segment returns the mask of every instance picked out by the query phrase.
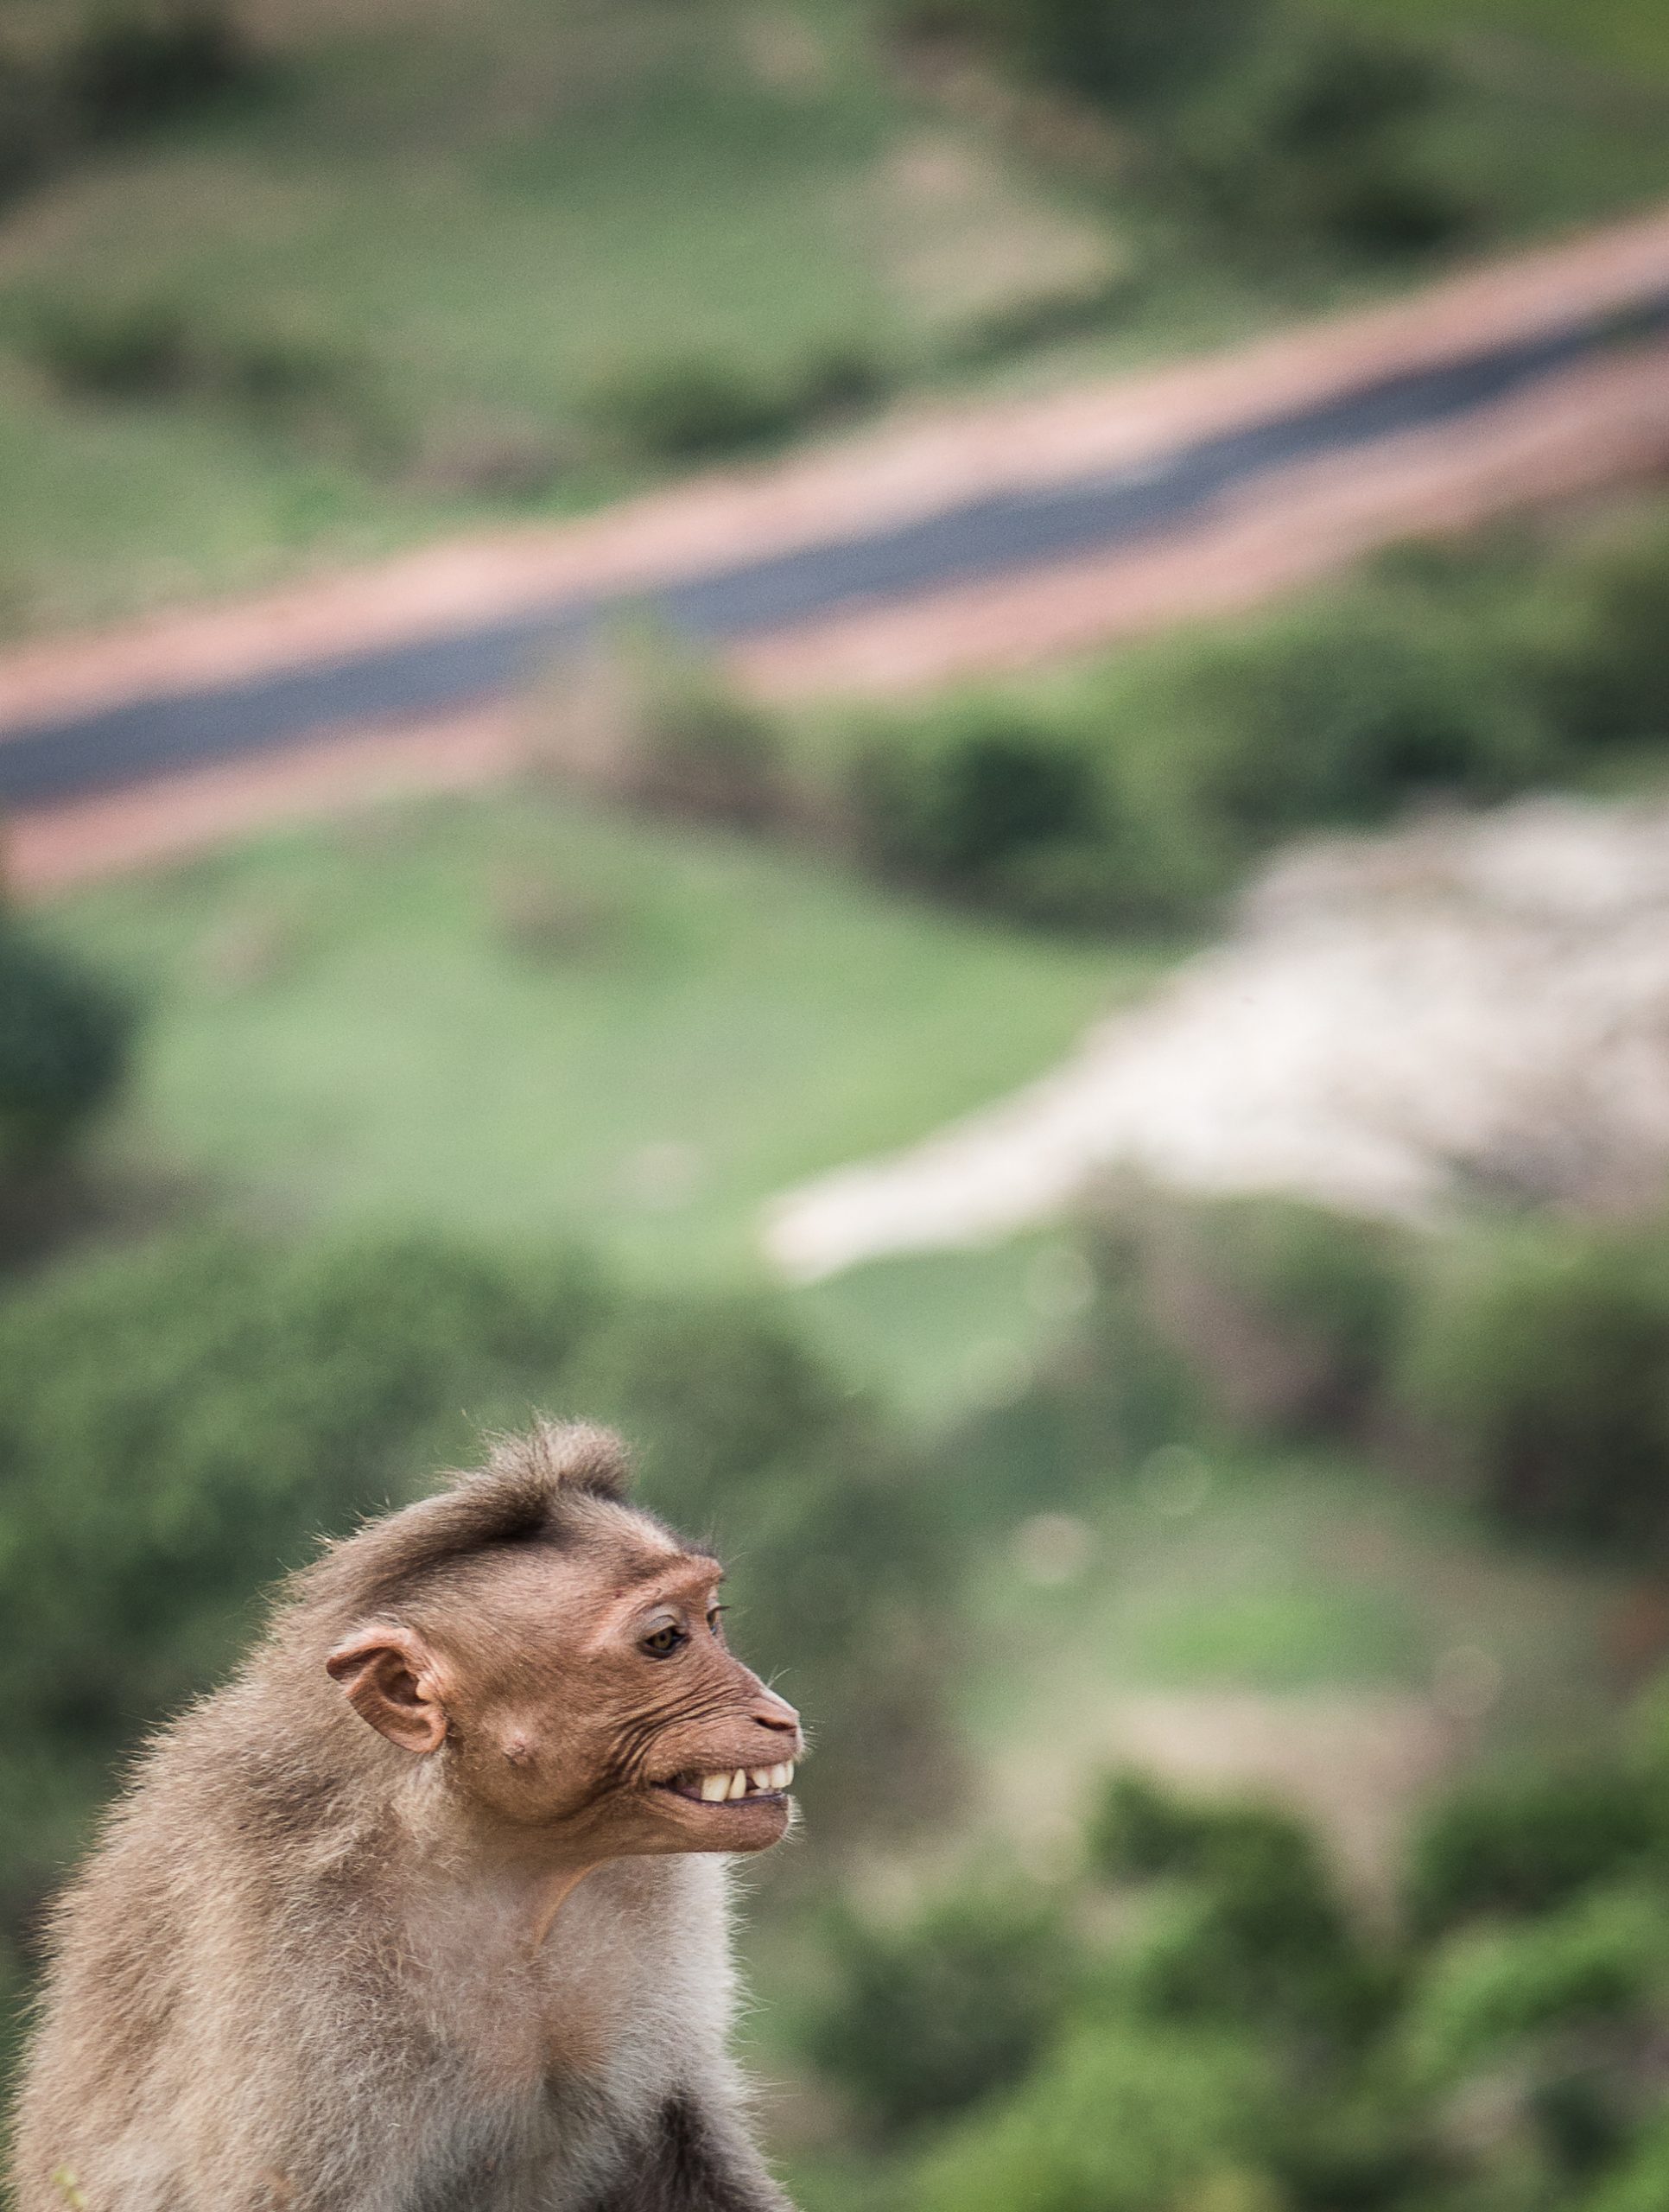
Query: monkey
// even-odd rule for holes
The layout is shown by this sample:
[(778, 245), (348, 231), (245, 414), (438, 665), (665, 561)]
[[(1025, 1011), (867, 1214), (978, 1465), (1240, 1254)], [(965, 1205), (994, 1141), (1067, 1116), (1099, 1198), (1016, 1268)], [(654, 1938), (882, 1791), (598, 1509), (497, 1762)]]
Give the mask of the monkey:
[(87, 1863), (54, 1910), (39, 2018), (19, 2096), (10, 2166), (21, 2212), (793, 2212), (750, 2139), (745, 2088), (727, 2047), (733, 1987), (725, 1897), (727, 1859), (776, 1844), (795, 1817), (789, 1789), (804, 1746), (797, 1713), (727, 1649), (717, 1560), (628, 1500), (629, 1459), (612, 1431), (548, 1421), (492, 1445), (483, 1467), (332, 1545), (282, 1587), (263, 1638), (242, 1671), (152, 1739)]

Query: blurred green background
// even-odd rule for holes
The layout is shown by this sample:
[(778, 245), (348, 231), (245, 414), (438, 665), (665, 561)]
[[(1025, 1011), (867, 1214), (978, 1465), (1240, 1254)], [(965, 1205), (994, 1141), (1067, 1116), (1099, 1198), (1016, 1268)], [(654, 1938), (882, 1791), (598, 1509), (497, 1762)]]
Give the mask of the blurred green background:
[[(0, 945), (0, 1979), (20, 2024), (43, 1906), (143, 1732), (229, 1669), (276, 1573), (536, 1408), (619, 1421), (638, 1446), (652, 1502), (737, 1553), (735, 1638), (813, 1717), (803, 1836), (748, 1882), (746, 2045), (773, 2153), (808, 2212), (1659, 2212), (1669, 2190), (1669, 1253), (1656, 1197), (1603, 1212), (1484, 1188), (1440, 1230), (1393, 1229), (1280, 1199), (1194, 1201), (1126, 1186), (1004, 1245), (883, 1261), (788, 1290), (760, 1256), (761, 1208), (810, 1174), (905, 1144), (1027, 1080), (1219, 936), (1251, 869), (1291, 839), (1541, 791), (1652, 796), (1669, 771), (1669, 499), (1649, 486), (1444, 543), (1399, 548), (1322, 589), (1061, 668), (883, 708), (765, 710), (654, 637), (606, 648), (633, 774), (608, 796), (545, 769), (479, 795), (405, 799), (4, 912)], [(1646, 0), (251, 0), (251, 5), (0, 3), (0, 633), (14, 640), (312, 570), (466, 526), (576, 512), (710, 460), (771, 454), (918, 396), (1044, 389), (1393, 293), (1469, 254), (1635, 207), (1669, 187), (1669, 16)]]

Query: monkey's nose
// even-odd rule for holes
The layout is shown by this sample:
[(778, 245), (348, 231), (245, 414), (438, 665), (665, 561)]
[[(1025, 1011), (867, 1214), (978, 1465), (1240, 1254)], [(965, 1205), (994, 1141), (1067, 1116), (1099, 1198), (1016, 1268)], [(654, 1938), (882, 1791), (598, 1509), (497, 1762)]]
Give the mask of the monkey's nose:
[(771, 1693), (765, 1693), (754, 1706), (751, 1717), (763, 1726), (798, 1736), (800, 1725), (796, 1710)]

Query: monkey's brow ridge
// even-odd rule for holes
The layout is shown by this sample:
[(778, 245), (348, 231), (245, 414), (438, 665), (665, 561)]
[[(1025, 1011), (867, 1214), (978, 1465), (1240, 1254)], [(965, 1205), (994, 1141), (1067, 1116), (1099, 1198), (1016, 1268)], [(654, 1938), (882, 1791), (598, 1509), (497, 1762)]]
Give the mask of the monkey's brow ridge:
[(622, 1571), (621, 1580), (629, 1586), (667, 1577), (691, 1574), (697, 1569), (706, 1569), (714, 1575), (722, 1576), (724, 1571), (721, 1561), (704, 1550), (682, 1550), (672, 1555), (662, 1554), (627, 1566)]

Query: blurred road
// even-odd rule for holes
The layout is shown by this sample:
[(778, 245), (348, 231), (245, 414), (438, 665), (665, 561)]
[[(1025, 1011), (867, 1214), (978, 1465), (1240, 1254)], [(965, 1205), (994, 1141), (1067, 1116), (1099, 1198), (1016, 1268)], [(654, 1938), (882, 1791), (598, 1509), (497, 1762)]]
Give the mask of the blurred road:
[(670, 623), (728, 650), (743, 674), (765, 690), (886, 687), (1019, 661), (1256, 595), (1409, 531), (1463, 526), (1493, 511), (1640, 472), (1669, 459), (1669, 217), (1661, 216), (1455, 276), (1422, 294), (1209, 360), (1044, 399), (975, 402), (938, 418), (902, 419), (821, 452), (703, 480), (579, 523), (441, 549), (252, 604), (165, 616), (100, 639), (41, 641), (0, 658), (0, 800), (27, 814), (154, 779), (276, 753), (344, 727), (435, 725), (514, 693), (620, 607), (651, 602)]

